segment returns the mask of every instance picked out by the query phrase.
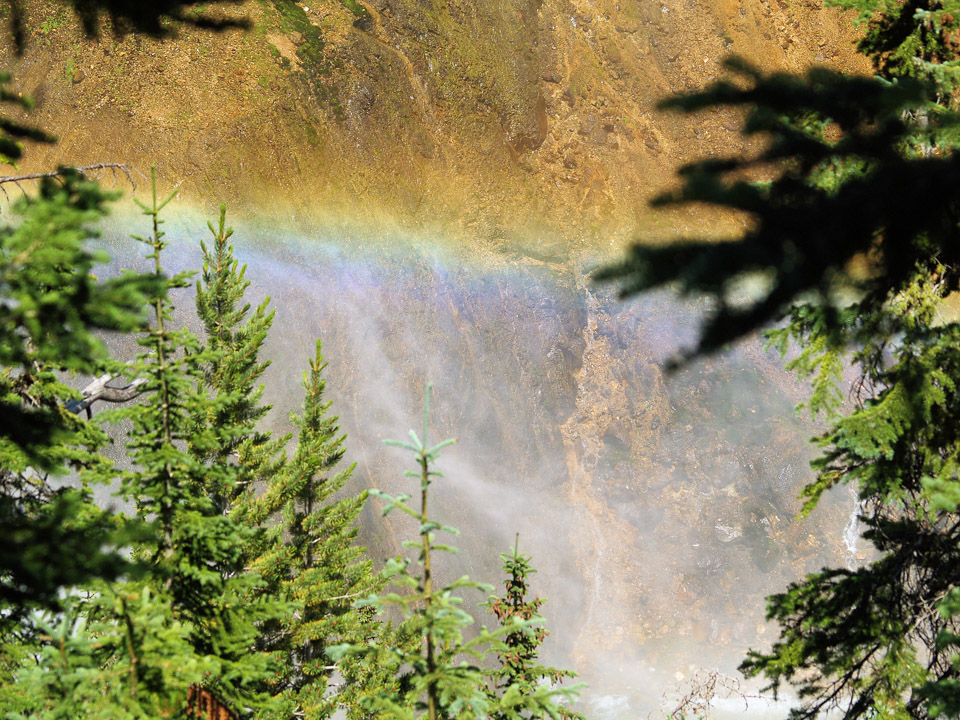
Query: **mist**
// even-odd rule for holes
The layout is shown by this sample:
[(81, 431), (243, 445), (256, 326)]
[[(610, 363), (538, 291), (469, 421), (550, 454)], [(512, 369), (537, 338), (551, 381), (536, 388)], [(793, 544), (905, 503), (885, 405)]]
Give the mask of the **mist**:
[[(347, 437), (347, 461), (358, 463), (348, 492), (375, 487), (394, 493), (415, 490), (402, 474), (411, 459), (382, 443), (420, 426), (425, 384), (434, 383), (431, 439), (458, 438), (437, 465), (447, 476), (433, 485), (433, 516), (460, 529), (458, 555), (440, 558), (441, 580), (468, 573), (473, 579), (500, 586), (499, 553), (512, 548), (516, 532), (538, 571), (531, 586), (543, 598), (548, 636), (545, 661), (578, 671), (590, 687), (583, 696), (584, 709), (596, 718), (643, 717), (663, 706), (663, 693), (680, 692), (704, 669), (733, 674), (748, 647), (765, 648), (777, 630), (764, 624), (764, 598), (805, 573), (850, 562), (852, 501), (845, 491), (828, 496), (810, 519), (797, 519), (799, 491), (810, 479), (812, 423), (793, 411), (806, 392), (757, 337), (667, 375), (665, 360), (694, 341), (705, 307), (661, 291), (624, 304), (588, 278), (589, 256), (554, 262), (454, 248), (440, 239), (396, 230), (347, 227), (259, 228), (252, 222), (235, 222), (234, 247), (251, 283), (246, 300), (255, 305), (268, 296), (277, 315), (266, 348), (265, 399), (274, 406), (266, 421), (276, 433), (291, 432), (289, 416), (302, 402), (302, 376), (319, 337), (327, 363), (327, 395)], [(168, 272), (201, 268), (199, 242), (210, 238), (203, 219), (181, 210), (166, 224), (170, 245), (163, 259)], [(360, 537), (378, 568), (417, 532), (403, 517), (381, 518), (377, 500), (369, 501)], [(126, 237), (139, 220), (125, 215), (107, 226), (102, 243), (114, 257), (113, 268), (147, 269), (140, 245)], [(198, 329), (191, 290), (174, 297), (177, 322)], [(130, 342), (110, 342), (120, 356), (136, 352)], [(495, 622), (483, 607), (473, 612), (482, 625)]]

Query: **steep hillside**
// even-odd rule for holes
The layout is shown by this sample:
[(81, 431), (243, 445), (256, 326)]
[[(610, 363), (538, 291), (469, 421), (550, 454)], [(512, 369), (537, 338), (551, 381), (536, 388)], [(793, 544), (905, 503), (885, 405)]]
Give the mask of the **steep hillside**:
[[(31, 0), (31, 43), (23, 58), (5, 58), (23, 90), (40, 100), (30, 119), (61, 136), (56, 146), (30, 149), (25, 170), (102, 161), (128, 162), (145, 172), (152, 163), (197, 211), (225, 199), (238, 223), (237, 249), (250, 267), (254, 300), (271, 294), (279, 314), (270, 354), (278, 424), (300, 402), (299, 373), (317, 335), (325, 340), (334, 406), (341, 415), (361, 483), (399, 491), (396, 459), (381, 447), (382, 437), (401, 436), (416, 415), (426, 380), (437, 382), (436, 431), (463, 439), (446, 459), (451, 485), (437, 491), (437, 510), (463, 528), (461, 569), (486, 580), (496, 575), (496, 550), (508, 547), (518, 529), (540, 568), (556, 653), (591, 680), (594, 707), (616, 701), (623, 717), (644, 717), (670, 682), (691, 676), (698, 665), (735, 665), (747, 646), (768, 642), (761, 598), (807, 570), (857, 561), (857, 547), (840, 536), (856, 505), (848, 494), (831, 498), (814, 522), (795, 522), (797, 490), (806, 482), (809, 426), (790, 411), (805, 392), (755, 340), (668, 377), (660, 362), (691, 336), (704, 308), (659, 295), (624, 305), (585, 278), (585, 259), (642, 233), (735, 222), (693, 211), (654, 216), (645, 201), (672, 182), (676, 166), (697, 156), (741, 149), (737, 116), (722, 111), (688, 119), (656, 111), (657, 100), (717, 78), (724, 55), (737, 52), (767, 70), (801, 70), (817, 61), (867, 71), (852, 53), (848, 22), (816, 0), (429, 0), (260, 0), (229, 10), (250, 20), (252, 29), (213, 35), (189, 29), (166, 41), (106, 34), (98, 41), (81, 41), (73, 19), (48, 0)], [(168, 261), (193, 269), (204, 223), (182, 207), (169, 227), (182, 241)], [(372, 507), (363, 533), (377, 560), (392, 554), (404, 529), (375, 518)], [(127, 219), (111, 227), (111, 250), (125, 266), (136, 262)], [(333, 236), (339, 219), (356, 231)]]
[(213, 35), (188, 28), (164, 41), (105, 33), (98, 41), (80, 41), (75, 22), (60, 5), (46, 0), (30, 0), (30, 46), (22, 58), (4, 57), (23, 91), (40, 101), (31, 119), (60, 136), (58, 145), (29, 152), (29, 169), (59, 164), (122, 160), (144, 170), (155, 162), (167, 183), (181, 183), (186, 199), (205, 204), (225, 200), (255, 205), (259, 214), (308, 219), (316, 212), (368, 220), (381, 213), (405, 224), (460, 231), (493, 247), (520, 244), (525, 253), (553, 256), (585, 240), (592, 244), (655, 226), (684, 226), (703, 218), (650, 216), (645, 199), (668, 184), (677, 165), (701, 154), (725, 152), (740, 145), (737, 117), (723, 111), (689, 119), (656, 111), (656, 102), (665, 95), (695, 88), (718, 76), (721, 58), (736, 52), (767, 70), (801, 70), (817, 61), (867, 71), (853, 54), (848, 23), (819, 0), (456, 0), (261, 0), (225, 9), (212, 3), (205, 12), (246, 17), (253, 29)]

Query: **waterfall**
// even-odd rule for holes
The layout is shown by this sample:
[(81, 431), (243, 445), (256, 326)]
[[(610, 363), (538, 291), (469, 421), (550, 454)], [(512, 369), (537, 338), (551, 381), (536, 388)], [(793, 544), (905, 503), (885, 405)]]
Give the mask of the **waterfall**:
[[(424, 384), (434, 382), (433, 436), (460, 438), (441, 460), (435, 507), (439, 519), (460, 528), (460, 553), (437, 573), (499, 583), (499, 552), (510, 549), (516, 531), (537, 568), (531, 589), (548, 600), (543, 609), (550, 634), (544, 655), (549, 663), (577, 670), (590, 684), (584, 706), (596, 700), (597, 716), (642, 717), (655, 708), (678, 671), (689, 676), (698, 665), (733, 671), (745, 647), (762, 645), (763, 597), (848, 551), (855, 558), (859, 526), (854, 515), (827, 507), (803, 523), (794, 521), (808, 463), (812, 428), (792, 413), (800, 391), (775, 354), (765, 352), (757, 338), (668, 375), (663, 360), (695, 339), (701, 308), (664, 290), (624, 304), (608, 289), (593, 285), (581, 259), (555, 263), (449, 246), (385, 229), (253, 230), (236, 222), (235, 247), (252, 283), (247, 301), (257, 303), (270, 293), (277, 315), (266, 352), (272, 363), (264, 379), (274, 430), (288, 432), (287, 414), (301, 403), (300, 375), (320, 336), (327, 362), (327, 394), (346, 434), (348, 459), (358, 462), (355, 485), (409, 493), (403, 462), (381, 440), (400, 437), (418, 422)], [(396, 514), (382, 520), (372, 502), (360, 533), (376, 567), (395, 554), (410, 531)], [(169, 271), (197, 268), (197, 244), (207, 233), (203, 220), (169, 219)], [(105, 243), (124, 267), (135, 267), (140, 248), (124, 239), (137, 221), (130, 218)], [(186, 290), (178, 299), (178, 322), (191, 323), (192, 299)], [(491, 622), (483, 608), (469, 608), (480, 623)]]
[(851, 486), (849, 489), (851, 497), (853, 498), (853, 505), (849, 515), (848, 520), (842, 532), (841, 537), (848, 554), (847, 567), (849, 570), (853, 570), (857, 564), (858, 543), (860, 535), (860, 522), (859, 518), (863, 508), (863, 504), (859, 497), (855, 487)]

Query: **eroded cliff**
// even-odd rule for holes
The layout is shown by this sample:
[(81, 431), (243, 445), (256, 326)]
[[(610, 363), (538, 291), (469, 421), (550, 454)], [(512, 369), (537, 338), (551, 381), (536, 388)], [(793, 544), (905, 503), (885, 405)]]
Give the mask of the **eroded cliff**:
[(391, 219), (412, 227), (432, 227), (494, 247), (507, 247), (540, 257), (555, 257), (583, 244), (608, 248), (645, 230), (658, 232), (723, 221), (697, 212), (651, 215), (645, 201), (671, 183), (676, 167), (692, 158), (742, 149), (737, 116), (726, 111), (685, 117), (659, 112), (655, 106), (664, 96), (696, 88), (719, 76), (721, 59), (735, 52), (766, 70), (800, 71), (819, 61), (854, 70), (869, 70), (852, 52), (849, 23), (819, 0), (465, 0), (261, 1), (223, 8), (212, 2), (203, 12), (246, 18), (253, 28), (213, 34), (186, 27), (165, 41), (112, 33), (108, 24), (97, 41), (80, 41), (76, 22), (58, 2), (31, 0), (28, 50), (20, 59), (7, 47), (5, 61), (23, 92), (38, 98), (39, 108), (29, 119), (60, 136), (57, 145), (29, 151), (28, 168), (102, 161), (128, 162), (143, 170), (155, 163), (168, 184), (180, 183), (186, 200), (207, 205), (225, 199), (279, 219), (334, 213), (355, 219)]

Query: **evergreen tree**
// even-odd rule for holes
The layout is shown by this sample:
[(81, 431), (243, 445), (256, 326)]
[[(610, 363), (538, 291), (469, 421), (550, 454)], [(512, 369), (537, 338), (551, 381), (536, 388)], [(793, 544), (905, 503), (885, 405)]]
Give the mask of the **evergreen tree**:
[(137, 512), (153, 532), (148, 540), (137, 545), (136, 554), (147, 564), (147, 585), (170, 601), (174, 618), (186, 624), (194, 654), (212, 667), (203, 684), (237, 711), (266, 704), (269, 699), (254, 689), (276, 670), (267, 654), (255, 651), (259, 625), (283, 614), (289, 608), (273, 597), (260, 593), (261, 579), (244, 568), (244, 547), (253, 532), (214, 503), (216, 495), (231, 492), (239, 475), (237, 465), (221, 461), (205, 462), (205, 458), (217, 458), (217, 448), (231, 445), (244, 428), (233, 423), (213, 424), (236, 398), (222, 395), (211, 397), (204, 385), (204, 370), (209, 361), (196, 337), (187, 330), (171, 330), (170, 289), (189, 286), (189, 276), (183, 273), (167, 280), (162, 274), (161, 254), (166, 244), (159, 214), (173, 196), (159, 202), (154, 178), (153, 204), (142, 208), (153, 224), (153, 234), (140, 240), (150, 247), (159, 289), (149, 300), (154, 312), (153, 328), (139, 341), (144, 350), (128, 372), (146, 380), (143, 400), (132, 407), (110, 412), (110, 419), (128, 418), (134, 427), (127, 443), (133, 468), (122, 474), (122, 493), (136, 503)]
[(490, 653), (505, 649), (499, 639), (512, 631), (528, 628), (529, 622), (514, 618), (512, 624), (491, 633), (483, 628), (473, 637), (465, 640), (464, 631), (475, 621), (462, 607), (461, 589), (490, 590), (490, 586), (479, 584), (464, 576), (442, 587), (435, 587), (433, 560), (434, 552), (455, 552), (455, 548), (435, 541), (436, 531), (456, 535), (456, 529), (434, 522), (428, 514), (428, 488), (442, 474), (432, 468), (442, 449), (455, 442), (451, 438), (431, 447), (427, 444), (430, 389), (428, 385), (425, 402), (422, 436), (410, 430), (410, 442), (386, 441), (413, 453), (419, 471), (407, 471), (404, 475), (420, 479), (420, 508), (411, 507), (408, 494), (393, 496), (375, 489), (371, 494), (385, 501), (384, 515), (397, 509), (419, 523), (419, 541), (406, 541), (403, 546), (418, 549), (419, 572), (412, 570), (413, 562), (399, 556), (388, 561), (384, 573), (398, 591), (375, 594), (357, 603), (358, 607), (371, 607), (382, 613), (392, 607), (404, 617), (398, 629), (401, 638), (421, 636), (421, 643), (416, 646), (375, 642), (331, 647), (331, 655), (337, 659), (347, 657), (392, 678), (378, 693), (361, 698), (371, 717), (438, 720), (457, 717), (466, 720), (491, 716), (510, 718), (558, 716), (557, 697), (570, 697), (572, 690), (537, 687), (533, 691), (515, 684), (494, 695), (488, 691), (485, 672), (479, 665)]
[(234, 229), (225, 227), (226, 207), (221, 205), (218, 226), (207, 223), (214, 240), (211, 248), (201, 241), (203, 260), (202, 278), (196, 284), (196, 311), (206, 330), (204, 384), (218, 400), (213, 417), (202, 419), (216, 427), (233, 427), (236, 432), (228, 441), (213, 448), (211, 456), (203, 459), (210, 463), (231, 462), (237, 466), (238, 476), (230, 489), (211, 488), (211, 499), (221, 511), (243, 512), (256, 495), (256, 485), (279, 473), (283, 463), (280, 450), (288, 438), (272, 439), (270, 433), (257, 429), (257, 424), (269, 411), (272, 406), (262, 403), (264, 388), (259, 382), (270, 363), (260, 359), (260, 351), (273, 322), (274, 311), (268, 311), (269, 297), (250, 313), (251, 306), (242, 299), (250, 283), (245, 278), (246, 266), (240, 267), (229, 241)]
[(915, 77), (931, 81), (939, 88), (941, 100), (946, 100), (957, 90), (960, 79), (960, 63), (957, 56), (960, 45), (960, 3), (955, 0), (913, 0), (909, 2), (898, 2), (894, 0), (833, 0), (832, 4), (857, 13), (856, 24), (865, 26), (858, 42), (858, 49), (872, 60), (879, 75), (886, 78)]
[[(38, 198), (25, 198), (13, 207), (21, 222), (0, 228), (0, 491), (0, 604), (56, 606), (58, 589), (94, 577), (114, 577), (126, 564), (112, 549), (125, 540), (111, 536), (110, 514), (97, 511), (85, 490), (51, 490), (47, 476), (78, 470), (82, 464), (96, 461), (92, 451), (104, 442), (103, 433), (63, 411), (64, 402), (76, 399), (76, 393), (60, 382), (59, 371), (99, 374), (107, 354), (95, 333), (104, 330), (128, 332), (141, 326), (145, 278), (131, 274), (101, 282), (90, 271), (107, 257), (85, 247), (94, 234), (89, 225), (105, 213), (105, 201), (112, 197), (71, 169), (64, 169), (43, 181)], [(163, 37), (180, 22), (210, 29), (247, 26), (244, 20), (210, 17), (192, 1), (69, 0), (89, 37), (97, 36), (106, 17), (115, 33), (134, 31)], [(52, 143), (55, 137), (3, 114), (0, 118), (0, 164), (13, 164), (23, 156), (25, 141)], [(4, 14), (17, 52), (24, 50), (29, 14), (22, 0), (6, 0)], [(29, 111), (34, 101), (7, 88), (12, 76), (0, 72), (0, 103)]]
[[(286, 662), (280, 681), (284, 696), (293, 712), (314, 720), (332, 716), (338, 705), (346, 705), (349, 717), (357, 717), (356, 697), (368, 691), (375, 676), (347, 660), (335, 668), (327, 656), (327, 648), (336, 644), (364, 642), (379, 635), (375, 619), (370, 611), (353, 607), (353, 602), (379, 589), (380, 585), (362, 548), (355, 545), (358, 517), (366, 499), (366, 492), (335, 501), (334, 497), (352, 476), (354, 465), (337, 470), (344, 454), (344, 436), (338, 433), (337, 417), (328, 415), (331, 403), (324, 400), (325, 382), (322, 376), (325, 365), (318, 340), (316, 354), (304, 379), (305, 397), (301, 416), (292, 418), (299, 434), (294, 456), (266, 492), (261, 512), (270, 511), (283, 498), (283, 541), (272, 556), (267, 555), (259, 561), (283, 569), (284, 577), (277, 577), (282, 593), (298, 603), (299, 611), (285, 621), (281, 636), (271, 647), (282, 652)], [(329, 686), (334, 669), (340, 670), (345, 685), (337, 693)]]
[[(839, 310), (858, 295), (863, 310), (880, 310), (889, 297), (910, 287), (917, 265), (929, 262), (933, 254), (949, 269), (959, 264), (957, 185), (960, 181), (960, 158), (948, 150), (957, 139), (957, 116), (932, 102), (937, 97), (933, 87), (907, 79), (891, 84), (875, 78), (850, 77), (825, 69), (811, 69), (804, 78), (780, 74), (766, 75), (736, 59), (726, 63), (734, 77), (699, 92), (665, 101), (664, 107), (693, 112), (720, 105), (746, 111), (744, 133), (765, 138), (764, 150), (756, 156), (704, 160), (681, 169), (682, 189), (657, 198), (656, 205), (704, 203), (751, 218), (744, 235), (729, 242), (684, 237), (672, 243), (634, 245), (623, 262), (599, 271), (598, 280), (619, 280), (624, 298), (647, 289), (675, 283), (683, 294), (708, 296), (714, 301), (695, 352), (710, 353), (784, 315), (794, 303), (814, 299), (830, 311), (820, 321), (836, 327)], [(933, 142), (944, 148), (943, 154), (929, 156), (920, 150)], [(912, 119), (920, 109), (930, 113), (923, 127)], [(757, 183), (747, 179), (768, 176), (772, 167), (778, 169), (775, 177)], [(947, 276), (949, 290), (958, 287), (953, 275)]]
[(142, 583), (116, 584), (97, 582), (92, 584), (85, 599), (73, 597), (57, 615), (48, 614), (36, 619), (36, 629), (44, 639), (29, 651), (33, 657), (16, 667), (15, 680), (3, 706), (7, 720), (72, 720), (77, 717), (104, 720), (138, 720), (180, 717), (189, 688), (218, 670), (215, 659), (198, 656), (190, 643), (190, 629), (175, 616), (169, 600)]
[(64, 405), (78, 395), (63, 382), (63, 373), (100, 373), (108, 357), (95, 332), (105, 330), (128, 331), (142, 326), (144, 297), (149, 280), (132, 274), (105, 281), (96, 281), (91, 272), (106, 257), (87, 248), (95, 234), (90, 225), (104, 215), (107, 195), (75, 173), (65, 172), (61, 184), (48, 179), (41, 185), (39, 197), (21, 199), (14, 207), (19, 223), (0, 228), (0, 538), (0, 632), (6, 632), (5, 622), (32, 607), (58, 607), (60, 589), (96, 577), (115, 577), (127, 564), (115, 550), (125, 540), (116, 536), (109, 515), (92, 504), (87, 488), (52, 488), (49, 478), (101, 466), (107, 461), (97, 455), (107, 436), (96, 426), (67, 411)]
[(202, 279), (197, 284), (197, 311), (207, 333), (205, 385), (219, 401), (209, 422), (216, 427), (235, 427), (233, 440), (219, 444), (209, 462), (234, 464), (238, 475), (231, 491), (211, 494), (214, 504), (245, 524), (254, 533), (245, 545), (245, 561), (267, 581), (261, 592), (281, 594), (296, 604), (298, 610), (261, 626), (258, 646), (282, 657), (282, 669), (267, 685), (283, 699), (276, 709), (277, 717), (300, 713), (309, 718), (330, 717), (338, 705), (355, 705), (350, 697), (365, 690), (366, 676), (350, 672), (349, 662), (339, 668), (346, 684), (337, 693), (328, 688), (333, 669), (325, 655), (326, 645), (365, 640), (378, 634), (371, 612), (354, 609), (351, 602), (379, 588), (369, 562), (363, 559), (363, 548), (356, 546), (357, 520), (367, 494), (333, 500), (350, 478), (354, 466), (336, 470), (344, 454), (343, 439), (324, 399), (323, 360), (319, 346), (304, 381), (306, 395), (301, 416), (292, 418), (298, 432), (296, 451), (289, 461), (281, 451), (288, 438), (273, 439), (255, 426), (270, 408), (261, 404), (264, 386), (256, 384), (269, 364), (258, 357), (274, 316), (266, 300), (253, 310), (242, 300), (249, 285), (228, 241), (234, 231), (225, 227), (225, 210), (222, 205), (218, 226), (209, 225), (214, 240), (210, 248), (202, 244), (204, 262)]
[[(574, 672), (545, 666), (538, 663), (539, 649), (549, 632), (541, 625), (543, 618), (538, 612), (545, 599), (537, 597), (529, 598), (528, 575), (537, 572), (533, 567), (530, 556), (519, 552), (519, 533), (512, 553), (501, 553), (503, 571), (506, 575), (504, 596), (492, 597), (488, 603), (489, 609), (507, 631), (496, 653), (500, 666), (489, 675), (488, 691), (495, 696), (513, 685), (525, 694), (533, 694), (542, 686), (557, 686), (566, 678), (577, 677)], [(583, 716), (559, 704), (557, 710), (560, 717), (583, 720)], [(516, 620), (526, 624), (517, 627), (513, 626)], [(499, 714), (492, 716), (499, 720), (507, 716)], [(538, 716), (524, 715), (524, 717), (542, 717)]]
[[(913, 291), (891, 299), (884, 315), (882, 332), (872, 321), (860, 356), (861, 383), (871, 390), (847, 417), (838, 416), (830, 430), (818, 439), (825, 453), (813, 463), (817, 478), (804, 490), (810, 510), (824, 491), (838, 483), (855, 483), (863, 505), (860, 520), (879, 557), (858, 569), (829, 569), (810, 576), (769, 599), (768, 617), (781, 623), (781, 636), (769, 653), (752, 652), (743, 667), (750, 674), (764, 673), (777, 686), (787, 679), (796, 682), (810, 702), (799, 714), (808, 716), (839, 706), (846, 717), (929, 717), (943, 712), (943, 700), (930, 704), (927, 699), (957, 685), (956, 653), (944, 641), (956, 633), (956, 620), (945, 603), (960, 581), (960, 534), (956, 498), (956, 469), (960, 446), (956, 423), (960, 400), (955, 383), (960, 366), (960, 326), (935, 327), (938, 301), (943, 298), (942, 269), (930, 266), (918, 269)], [(858, 330), (870, 318), (861, 314), (851, 321)], [(821, 671), (811, 677), (802, 669), (812, 663)]]

